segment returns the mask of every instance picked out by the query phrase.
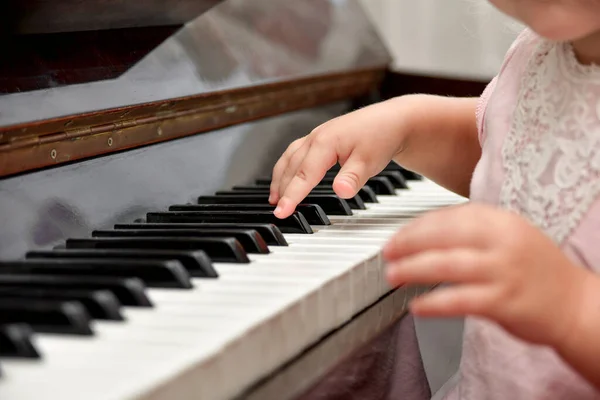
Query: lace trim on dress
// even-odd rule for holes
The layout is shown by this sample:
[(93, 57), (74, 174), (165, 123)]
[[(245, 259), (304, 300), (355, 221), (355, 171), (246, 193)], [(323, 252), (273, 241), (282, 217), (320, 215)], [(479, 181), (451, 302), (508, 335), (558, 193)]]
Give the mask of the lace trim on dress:
[(600, 193), (600, 66), (584, 66), (579, 63), (570, 45), (541, 40), (530, 59), (524, 73), (511, 126), (502, 149), (502, 154), (505, 176), (500, 196), (500, 205), (526, 217), (558, 243), (564, 242), (576, 227)]

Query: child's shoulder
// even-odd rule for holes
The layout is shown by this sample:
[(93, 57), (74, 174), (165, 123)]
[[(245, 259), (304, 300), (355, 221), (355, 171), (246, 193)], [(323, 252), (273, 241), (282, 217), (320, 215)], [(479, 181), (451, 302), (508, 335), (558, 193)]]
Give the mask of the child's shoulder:
[(538, 35), (528, 28), (526, 28), (520, 32), (508, 50), (505, 56), (504, 61), (501, 67), (499, 75), (502, 75), (509, 66), (516, 63), (521, 64), (526, 63), (534, 53), (535, 49), (543, 43), (543, 39)]
[[(538, 47), (542, 44), (542, 40), (539, 36), (529, 29), (524, 29), (519, 33), (506, 53), (504, 60), (497, 75), (490, 82), (480, 97), (477, 107), (476, 114), (480, 141), (483, 145), (485, 139), (485, 135), (483, 123), (488, 104), (499, 86), (505, 100), (507, 97), (511, 98), (510, 93), (517, 91), (528, 63)], [(506, 100), (502, 102), (506, 105)]]

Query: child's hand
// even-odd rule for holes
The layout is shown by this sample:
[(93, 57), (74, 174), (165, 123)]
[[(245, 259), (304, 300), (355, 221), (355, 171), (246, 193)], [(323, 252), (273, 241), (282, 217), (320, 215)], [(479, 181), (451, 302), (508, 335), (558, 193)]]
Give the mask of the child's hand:
[(401, 230), (385, 247), (384, 256), (389, 263), (387, 280), (395, 286), (406, 284), (431, 284), (446, 282), (454, 285), (438, 289), (414, 301), (411, 309), (418, 315), (442, 317), (472, 315), (490, 319), (521, 339), (539, 344), (552, 345), (562, 342), (572, 327), (581, 303), (582, 288), (588, 271), (574, 266), (551, 240), (523, 219), (515, 214), (480, 205), (467, 205), (442, 210), (427, 215)]
[(280, 218), (284, 218), (292, 214), (295, 208), (323, 178), (326, 172), (339, 161), (342, 168), (333, 185), (333, 189), (341, 198), (349, 198), (356, 195), (359, 189), (365, 185), (368, 179), (382, 171), (400, 150), (404, 136), (402, 126), (403, 108), (398, 108), (397, 102), (402, 100), (394, 100), (374, 105), (335, 119), (323, 124), (307, 136), (292, 143), (274, 167), (269, 202), (279, 206), (275, 213)]

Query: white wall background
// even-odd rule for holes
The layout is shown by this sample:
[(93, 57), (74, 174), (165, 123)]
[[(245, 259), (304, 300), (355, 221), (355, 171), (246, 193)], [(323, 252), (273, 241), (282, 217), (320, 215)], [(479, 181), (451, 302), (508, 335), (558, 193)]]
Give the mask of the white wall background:
[(394, 67), (400, 71), (429, 75), (488, 80), (495, 75), (504, 57), (506, 51), (518, 33), (521, 27), (495, 9), (485, 0), (360, 0), (375, 23), (395, 58)]

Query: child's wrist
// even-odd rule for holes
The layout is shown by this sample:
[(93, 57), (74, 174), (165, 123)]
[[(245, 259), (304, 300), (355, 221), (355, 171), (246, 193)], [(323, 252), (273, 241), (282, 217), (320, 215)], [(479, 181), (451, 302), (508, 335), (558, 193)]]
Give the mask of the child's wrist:
[(394, 133), (398, 135), (397, 148), (394, 157), (395, 161), (400, 161), (404, 153), (410, 146), (409, 144), (413, 133), (418, 131), (422, 112), (422, 99), (423, 95), (405, 95), (389, 100), (394, 120)]
[(568, 358), (574, 353), (581, 351), (588, 339), (598, 340), (598, 334), (600, 327), (600, 279), (586, 270), (576, 267), (578, 271), (574, 271), (572, 282), (565, 281), (565, 285), (567, 289), (566, 294), (564, 299), (558, 299), (562, 302), (561, 309), (565, 311), (560, 314), (556, 321), (560, 328), (562, 333), (552, 340), (551, 346), (561, 355)]
[(581, 269), (583, 278), (579, 289), (570, 290), (571, 292), (580, 291), (579, 295), (574, 295), (572, 301), (568, 306), (571, 307), (572, 318), (564, 317), (562, 321), (556, 321), (565, 325), (567, 332), (562, 339), (557, 341), (552, 346), (558, 355), (577, 372), (600, 390), (600, 375), (597, 362), (600, 358), (600, 342), (598, 332), (600, 332), (600, 277), (587, 270)]

